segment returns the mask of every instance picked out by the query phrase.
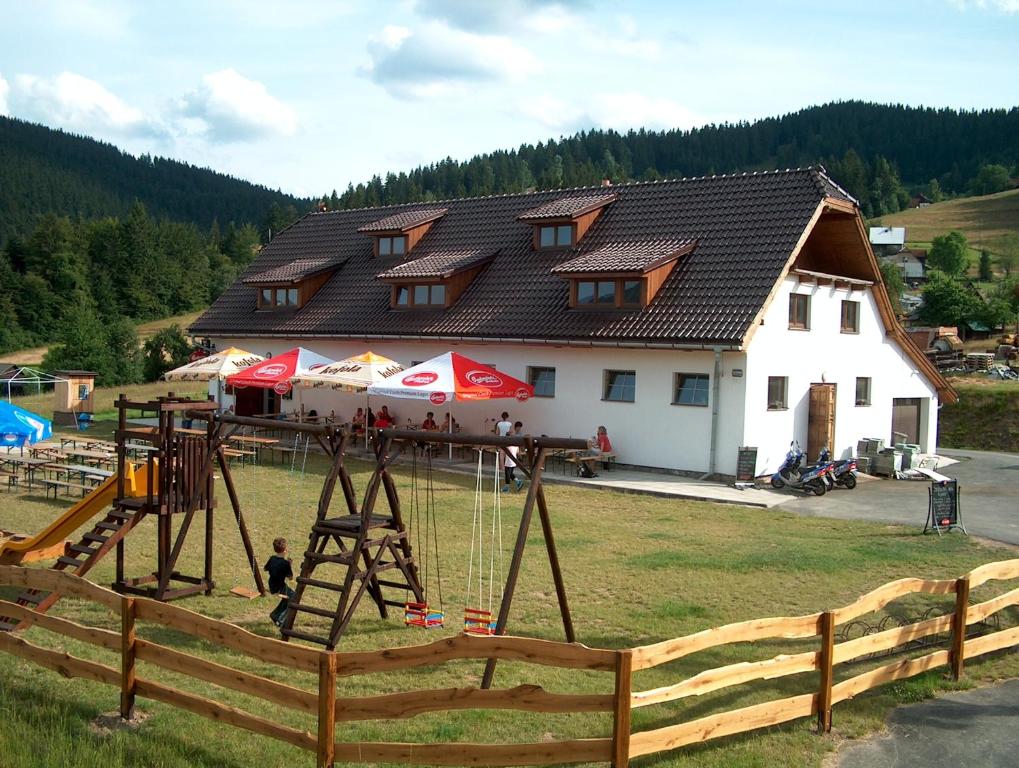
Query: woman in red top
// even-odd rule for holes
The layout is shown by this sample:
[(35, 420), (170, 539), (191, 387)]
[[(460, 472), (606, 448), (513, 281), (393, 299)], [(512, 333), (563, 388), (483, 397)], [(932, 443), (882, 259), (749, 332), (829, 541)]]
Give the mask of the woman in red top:
[(607, 434), (607, 430), (605, 426), (599, 426), (597, 430), (596, 443), (597, 441), (597, 447), (601, 453), (612, 453), (612, 446)]

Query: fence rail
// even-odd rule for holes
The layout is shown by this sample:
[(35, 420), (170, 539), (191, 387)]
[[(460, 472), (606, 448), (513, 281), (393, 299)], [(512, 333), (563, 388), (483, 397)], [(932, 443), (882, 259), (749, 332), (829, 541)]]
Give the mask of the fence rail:
[[(120, 669), (31, 643), (19, 633), (0, 633), (0, 650), (70, 677), (77, 677), (117, 687), (121, 692), (121, 715), (130, 716), (138, 695), (316, 753), (317, 764), (386, 762), (411, 765), (532, 765), (603, 761), (624, 767), (632, 758), (815, 715), (821, 732), (831, 729), (832, 706), (880, 685), (948, 665), (956, 679), (963, 673), (964, 660), (1019, 645), (1019, 626), (967, 638), (967, 628), (1019, 603), (1019, 587), (977, 604), (970, 604), (969, 591), (989, 581), (1019, 579), (1019, 559), (986, 564), (955, 580), (902, 579), (883, 585), (841, 608), (798, 617), (765, 618), (736, 623), (633, 649), (610, 650), (529, 638), (455, 636), (419, 646), (363, 652), (320, 651), (252, 634), (239, 627), (143, 597), (125, 597), (67, 573), (0, 565), (0, 585), (60, 592), (101, 604), (121, 617), (121, 631), (92, 627), (0, 600), (0, 611), (32, 626), (120, 654)], [(429, 712), (494, 708), (539, 713), (611, 713), (612, 736), (515, 744), (360, 742), (335, 741), (336, 722), (405, 719)], [(494, 690), (469, 687), (420, 690), (361, 697), (337, 697), (337, 678), (441, 665), (454, 660), (492, 658), (613, 675), (612, 694), (554, 693), (534, 684)], [(819, 684), (806, 693), (633, 733), (632, 711), (734, 686), (817, 671)], [(700, 651), (729, 644), (780, 639), (819, 640), (819, 649), (709, 669), (674, 683), (649, 690), (633, 691), (633, 673), (658, 667)], [(310, 691), (198, 657), (136, 636), (137, 621), (151, 622), (236, 651), (259, 661), (318, 675), (318, 690)], [(316, 732), (301, 730), (221, 702), (137, 675), (138, 662), (242, 693), (316, 719)], [(836, 629), (910, 594), (955, 595), (953, 612), (836, 643)], [(939, 635), (950, 638), (950, 647), (915, 658), (896, 660), (835, 683), (835, 667)]]

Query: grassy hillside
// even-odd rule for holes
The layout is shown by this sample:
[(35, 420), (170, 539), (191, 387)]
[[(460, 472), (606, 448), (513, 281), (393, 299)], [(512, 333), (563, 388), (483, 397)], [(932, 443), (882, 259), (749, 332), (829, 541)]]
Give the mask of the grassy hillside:
[(944, 448), (964, 448), (1019, 453), (1019, 382), (994, 380), (986, 377), (968, 376), (951, 378), (951, 382), (960, 394), (958, 403), (944, 405), (939, 414), (939, 445)]
[(937, 203), (923, 208), (911, 209), (879, 217), (883, 226), (907, 227), (907, 240), (922, 247), (929, 244), (934, 237), (955, 230), (962, 232), (973, 248), (986, 248), (993, 253), (1000, 237), (1009, 233), (1019, 234), (1019, 189), (986, 196), (961, 198)]

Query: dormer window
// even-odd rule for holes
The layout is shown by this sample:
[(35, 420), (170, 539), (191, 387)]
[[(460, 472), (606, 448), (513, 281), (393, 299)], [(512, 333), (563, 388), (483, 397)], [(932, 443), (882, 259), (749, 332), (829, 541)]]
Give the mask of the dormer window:
[(406, 254), (406, 236), (400, 235), (398, 236), (382, 236), (378, 238), (377, 244), (378, 256), (385, 257), (392, 255), (400, 256)]
[(574, 246), (574, 226), (567, 224), (565, 225), (547, 225), (538, 227), (538, 239), (540, 248), (566, 248)]
[(391, 286), (390, 307), (395, 310), (430, 309), (443, 309), (452, 305), (494, 257), (496, 252), (477, 249), (434, 251), (415, 259), (396, 266), (377, 275), (376, 279)]
[(333, 259), (300, 259), (278, 267), (244, 278), (242, 282), (257, 289), (256, 305), (258, 310), (273, 310), (298, 309), (304, 306), (343, 264)]
[(357, 231), (373, 236), (373, 253), (376, 258), (400, 257), (410, 253), (434, 223), (447, 212), (447, 208), (431, 208), (399, 212), (360, 227)]
[(614, 193), (609, 194), (580, 196), (555, 199), (529, 210), (518, 216), (519, 220), (533, 225), (533, 246), (535, 250), (565, 249), (575, 246), (608, 205), (616, 200), (618, 196)]
[(570, 282), (569, 308), (581, 310), (619, 310), (640, 309), (651, 303), (680, 258), (692, 252), (697, 242), (692, 240), (669, 240), (617, 243), (601, 247), (574, 257), (555, 267), (552, 272)]

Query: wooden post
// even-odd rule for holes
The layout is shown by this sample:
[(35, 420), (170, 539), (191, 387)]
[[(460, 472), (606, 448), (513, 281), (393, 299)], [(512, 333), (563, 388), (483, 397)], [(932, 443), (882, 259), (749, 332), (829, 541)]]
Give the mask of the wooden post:
[(612, 764), (613, 768), (626, 768), (629, 764), (629, 752), (631, 729), (632, 649), (618, 650), (616, 656), (613, 733), (613, 755)]
[(966, 637), (967, 619), (970, 585), (969, 575), (956, 580), (956, 598), (952, 624), (951, 666), (953, 680), (958, 681), (962, 677), (964, 666), (964, 646)]
[(318, 729), (317, 768), (331, 768), (334, 762), (335, 750), (335, 718), (337, 659), (335, 652), (325, 651), (319, 654)]
[(823, 734), (831, 731), (832, 723), (832, 699), (834, 644), (836, 622), (834, 611), (825, 611), (821, 617), (821, 645), (819, 662), (820, 676), (820, 685), (817, 710), (818, 724), (818, 732)]
[(120, 713), (122, 718), (128, 720), (132, 718), (134, 714), (136, 683), (136, 649), (135, 618), (135, 599), (130, 597), (122, 597), (121, 602), (122, 632), (122, 672)]

